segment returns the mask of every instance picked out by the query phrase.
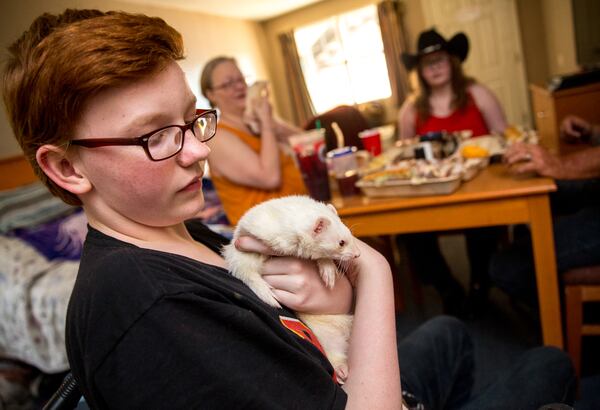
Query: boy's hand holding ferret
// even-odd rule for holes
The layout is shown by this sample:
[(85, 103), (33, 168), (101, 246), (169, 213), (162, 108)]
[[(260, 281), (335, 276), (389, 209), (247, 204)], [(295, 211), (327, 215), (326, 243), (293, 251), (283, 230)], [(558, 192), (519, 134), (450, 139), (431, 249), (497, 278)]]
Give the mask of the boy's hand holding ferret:
[(264, 263), (262, 278), (273, 288), (273, 293), (279, 302), (296, 311), (317, 314), (343, 314), (348, 313), (352, 310), (353, 291), (349, 280), (344, 276), (339, 277), (332, 289), (327, 288), (320, 276), (315, 262), (292, 257), (280, 256), (258, 239), (248, 235), (239, 237), (235, 243), (236, 248), (245, 252), (251, 252), (274, 256)]

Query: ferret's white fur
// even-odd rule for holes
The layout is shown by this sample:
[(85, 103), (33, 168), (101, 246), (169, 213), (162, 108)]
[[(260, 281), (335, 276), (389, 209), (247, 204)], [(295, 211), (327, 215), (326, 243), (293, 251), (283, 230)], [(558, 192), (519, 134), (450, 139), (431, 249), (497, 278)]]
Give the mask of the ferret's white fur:
[[(235, 229), (232, 242), (224, 247), (223, 255), (232, 274), (249, 286), (260, 299), (274, 307), (280, 307), (269, 286), (261, 277), (262, 266), (268, 257), (260, 254), (241, 252), (235, 248), (234, 243), (237, 238), (247, 234), (258, 238), (279, 254), (315, 260), (324, 283), (330, 288), (334, 285), (338, 272), (334, 260), (346, 261), (360, 256), (354, 238), (348, 228), (343, 224), (333, 206), (318, 202), (306, 196), (288, 196), (267, 201), (253, 207), (244, 214)], [(298, 317), (314, 332), (341, 381), (347, 377), (347, 351), (352, 322), (352, 315), (316, 315), (297, 313)]]

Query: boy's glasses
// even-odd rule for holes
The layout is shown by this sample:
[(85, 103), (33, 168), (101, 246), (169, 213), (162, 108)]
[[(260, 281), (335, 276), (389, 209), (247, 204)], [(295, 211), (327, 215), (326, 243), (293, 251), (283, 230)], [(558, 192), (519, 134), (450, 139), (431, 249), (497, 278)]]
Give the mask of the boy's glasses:
[(98, 138), (71, 140), (70, 144), (91, 148), (120, 145), (124, 146), (133, 145), (139, 145), (143, 147), (150, 160), (155, 161), (159, 161), (167, 159), (176, 155), (182, 150), (185, 140), (184, 135), (187, 130), (191, 130), (195, 137), (201, 142), (206, 142), (213, 138), (216, 133), (217, 125), (217, 117), (216, 110), (197, 110), (195, 118), (189, 123), (182, 125), (169, 125), (135, 138)]

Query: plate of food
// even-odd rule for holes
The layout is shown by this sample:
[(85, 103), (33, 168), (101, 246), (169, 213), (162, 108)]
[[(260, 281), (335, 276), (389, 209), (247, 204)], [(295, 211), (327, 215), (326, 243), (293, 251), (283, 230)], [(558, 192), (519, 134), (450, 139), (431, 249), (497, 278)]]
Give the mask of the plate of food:
[(366, 196), (375, 197), (385, 197), (398, 196), (405, 197), (449, 194), (453, 192), (460, 186), (464, 173), (463, 162), (458, 160), (432, 161), (411, 159), (400, 161), (379, 171), (363, 176), (356, 184)]

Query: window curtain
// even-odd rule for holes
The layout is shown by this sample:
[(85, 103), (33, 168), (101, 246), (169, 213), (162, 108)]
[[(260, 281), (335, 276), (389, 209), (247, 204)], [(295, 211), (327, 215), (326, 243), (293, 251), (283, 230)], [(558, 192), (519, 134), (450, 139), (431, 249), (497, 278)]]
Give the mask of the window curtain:
[(400, 2), (392, 0), (385, 0), (377, 5), (379, 22), (381, 31), (389, 78), (392, 91), (392, 99), (395, 106), (399, 107), (402, 103), (410, 91), (409, 84), (408, 74), (401, 62), (401, 53), (406, 50), (406, 39), (401, 22), (401, 6)]
[(294, 122), (301, 127), (310, 119), (314, 116), (315, 112), (303, 75), (294, 36), (293, 31), (283, 33), (278, 36), (283, 54), (286, 76), (288, 81), (291, 99)]

